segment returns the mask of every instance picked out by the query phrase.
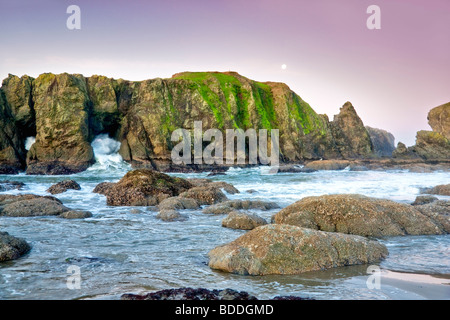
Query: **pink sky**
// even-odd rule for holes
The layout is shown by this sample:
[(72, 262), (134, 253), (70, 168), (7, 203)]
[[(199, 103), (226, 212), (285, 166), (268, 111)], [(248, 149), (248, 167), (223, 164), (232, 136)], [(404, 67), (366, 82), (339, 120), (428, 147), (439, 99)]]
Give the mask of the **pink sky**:
[[(227, 0), (95, 1), (16, 0), (0, 4), (0, 26), (2, 33), (0, 56), (0, 78), (5, 78), (9, 74), (38, 76), (42, 72), (96, 74), (133, 80), (167, 77), (182, 71), (236, 71), (245, 76), (260, 81), (279, 81), (287, 84), (319, 113), (325, 113), (332, 117), (346, 101), (351, 101), (365, 124), (392, 132), (398, 141), (413, 145), (416, 131), (429, 128), (426, 117), (431, 108), (450, 101), (450, 1), (446, 0), (318, 0), (314, 1), (292, 0), (279, 1), (257, 0)], [(71, 31), (66, 28), (66, 7), (72, 4), (81, 6), (82, 30)], [(367, 30), (367, 7), (374, 4), (381, 8), (381, 30)], [(288, 65), (284, 71), (281, 67), (282, 63)]]

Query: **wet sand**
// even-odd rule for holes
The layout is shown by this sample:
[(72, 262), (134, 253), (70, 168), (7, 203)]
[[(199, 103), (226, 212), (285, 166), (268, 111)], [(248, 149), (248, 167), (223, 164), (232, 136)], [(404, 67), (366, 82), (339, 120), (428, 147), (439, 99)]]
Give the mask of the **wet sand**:
[(450, 275), (432, 275), (409, 273), (397, 272), (384, 270), (381, 272), (380, 289), (386, 296), (386, 298), (396, 300), (418, 300), (422, 299), (437, 300), (450, 300)]

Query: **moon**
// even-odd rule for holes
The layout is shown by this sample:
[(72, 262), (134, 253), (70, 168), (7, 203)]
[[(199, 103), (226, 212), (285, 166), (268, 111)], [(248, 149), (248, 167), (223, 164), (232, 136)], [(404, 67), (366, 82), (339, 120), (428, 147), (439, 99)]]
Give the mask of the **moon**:
[(281, 69), (285, 70), (287, 67), (287, 65), (286, 64), (282, 64), (281, 67)]

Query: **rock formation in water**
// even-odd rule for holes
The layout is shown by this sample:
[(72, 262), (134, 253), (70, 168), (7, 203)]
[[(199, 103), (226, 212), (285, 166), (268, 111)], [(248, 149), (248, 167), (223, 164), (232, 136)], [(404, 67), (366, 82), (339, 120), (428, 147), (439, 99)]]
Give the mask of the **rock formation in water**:
[(427, 160), (442, 160), (440, 159), (449, 160), (450, 158), (450, 103), (449, 103), (433, 108), (428, 114), (428, 122), (433, 131), (428, 131), (422, 130), (417, 132), (415, 145), (408, 148), (402, 143), (399, 143), (397, 148), (393, 153), (393, 157), (398, 158), (408, 159), (415, 158), (419, 158)]
[(373, 145), (374, 152), (377, 156), (382, 157), (391, 157), (392, 153), (395, 149), (395, 137), (390, 133), (384, 130), (370, 127), (366, 126), (368, 132)]
[[(280, 129), (280, 160), (287, 162), (326, 159), (354, 159), (369, 158), (379, 155), (389, 155), (391, 144), (391, 136), (366, 128), (349, 101), (345, 104), (331, 122), (326, 115), (319, 115), (304, 101), (286, 85), (281, 83), (253, 81), (234, 72), (187, 72), (177, 74), (168, 79), (154, 79), (142, 81), (129, 81), (98, 76), (84, 77), (78, 74), (42, 74), (35, 79), (27, 76), (19, 77), (12, 75), (5, 79), (0, 90), (0, 173), (15, 173), (26, 168), (28, 174), (68, 174), (83, 171), (95, 161), (91, 143), (97, 134), (107, 134), (122, 143), (119, 152), (123, 159), (137, 167), (143, 167), (166, 171), (182, 171), (187, 168), (198, 169), (199, 165), (183, 166), (173, 165), (170, 152), (176, 143), (171, 141), (171, 133), (178, 128), (193, 130), (194, 121), (202, 121), (204, 131), (211, 128), (226, 129)], [(448, 124), (433, 112), (430, 121), (437, 128), (444, 128)], [(35, 135), (36, 140), (27, 153), (24, 145), (26, 138)], [(218, 166), (208, 166), (212, 170)]]

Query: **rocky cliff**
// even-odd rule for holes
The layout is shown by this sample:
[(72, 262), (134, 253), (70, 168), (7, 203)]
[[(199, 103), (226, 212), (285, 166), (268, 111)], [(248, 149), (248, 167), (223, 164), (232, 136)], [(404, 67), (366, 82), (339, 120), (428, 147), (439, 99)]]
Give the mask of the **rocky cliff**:
[(402, 143), (399, 143), (392, 156), (396, 158), (410, 159), (419, 158), (427, 160), (439, 160), (441, 159), (450, 160), (450, 103), (448, 103), (431, 109), (428, 115), (428, 122), (433, 131), (422, 130), (417, 132), (416, 137), (416, 144), (408, 148)]
[[(135, 82), (101, 76), (84, 77), (78, 74), (42, 74), (36, 79), (26, 76), (20, 78), (11, 75), (3, 81), (0, 98), (0, 173), (14, 172), (26, 168), (28, 174), (68, 174), (84, 170), (95, 161), (90, 143), (97, 134), (106, 133), (121, 142), (120, 153), (124, 159), (137, 167), (146, 167), (164, 170), (173, 170), (169, 153), (175, 144), (171, 140), (171, 132), (178, 128), (193, 129), (194, 121), (202, 121), (204, 131), (210, 128), (227, 129), (280, 129), (280, 155), (282, 161), (297, 161), (319, 159), (365, 158), (374, 156), (374, 147), (369, 134), (350, 102), (346, 103), (332, 122), (326, 115), (319, 115), (303, 100), (285, 84), (281, 83), (253, 81), (234, 72), (186, 72), (177, 74), (169, 79), (155, 79)], [(24, 148), (24, 140), (30, 136), (36, 136), (36, 141), (27, 154)]]

